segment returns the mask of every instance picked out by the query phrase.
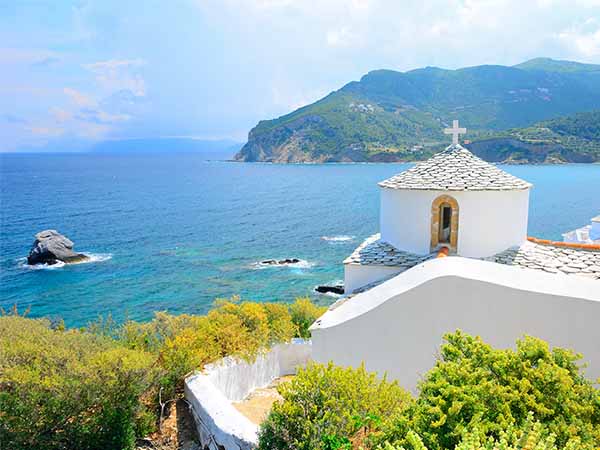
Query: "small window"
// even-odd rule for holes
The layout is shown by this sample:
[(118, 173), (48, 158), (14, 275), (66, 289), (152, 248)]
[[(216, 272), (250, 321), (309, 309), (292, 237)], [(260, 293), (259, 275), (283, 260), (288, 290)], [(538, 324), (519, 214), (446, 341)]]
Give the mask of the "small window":
[(431, 251), (436, 251), (440, 246), (447, 247), (451, 252), (456, 253), (458, 241), (459, 207), (457, 200), (451, 196), (447, 195), (441, 195), (432, 201), (431, 210), (431, 223), (430, 234), (431, 242), (430, 247)]
[(439, 243), (450, 243), (451, 225), (452, 209), (450, 205), (446, 204), (442, 204), (440, 207), (440, 217), (439, 238)]

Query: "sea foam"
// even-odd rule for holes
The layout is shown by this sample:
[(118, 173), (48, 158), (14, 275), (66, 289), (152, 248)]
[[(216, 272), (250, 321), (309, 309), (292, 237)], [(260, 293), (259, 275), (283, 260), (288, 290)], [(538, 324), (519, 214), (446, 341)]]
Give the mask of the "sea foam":
[(59, 261), (55, 264), (50, 265), (48, 264), (37, 264), (31, 265), (27, 264), (27, 258), (20, 258), (16, 261), (19, 263), (19, 267), (24, 269), (31, 270), (54, 270), (62, 268), (68, 265), (75, 265), (93, 263), (106, 261), (112, 258), (112, 254), (108, 253), (87, 253), (83, 252), (83, 254), (89, 258), (86, 260), (77, 262), (69, 264)]
[(334, 236), (322, 236), (321, 239), (330, 242), (344, 242), (351, 241), (355, 239), (355, 236), (347, 235), (336, 235)]

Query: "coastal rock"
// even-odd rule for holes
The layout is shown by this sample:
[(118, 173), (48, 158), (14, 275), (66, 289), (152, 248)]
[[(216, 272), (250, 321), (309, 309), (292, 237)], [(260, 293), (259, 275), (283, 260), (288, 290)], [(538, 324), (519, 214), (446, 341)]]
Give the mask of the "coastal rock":
[(43, 264), (53, 265), (59, 262), (70, 263), (76, 263), (85, 261), (90, 258), (83, 254), (77, 253), (73, 251), (73, 242), (55, 230), (46, 230), (35, 234), (35, 240), (27, 258), (28, 265)]
[(324, 294), (331, 293), (339, 295), (343, 295), (344, 293), (344, 286), (342, 285), (328, 286), (330, 285), (320, 285), (315, 287), (316, 292)]
[(272, 259), (264, 260), (259, 263), (262, 265), (281, 265), (296, 264), (300, 262), (301, 260), (297, 258), (287, 258), (285, 259), (280, 260)]

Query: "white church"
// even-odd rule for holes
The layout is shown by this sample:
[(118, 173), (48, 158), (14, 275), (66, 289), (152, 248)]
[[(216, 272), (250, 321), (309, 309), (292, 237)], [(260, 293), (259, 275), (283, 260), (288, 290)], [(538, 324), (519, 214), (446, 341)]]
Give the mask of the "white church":
[(381, 183), (381, 233), (368, 238), (344, 261), (346, 294), (312, 325), (312, 341), (298, 340), (276, 345), (252, 362), (228, 357), (189, 376), (185, 382), (185, 395), (194, 411), (203, 448), (250, 450), (257, 447), (260, 421), (240, 408), (246, 401), (251, 402), (254, 394), (282, 376), (292, 375), (311, 360), (356, 367), (364, 363), (367, 370), (398, 380), (403, 387), (416, 391), (419, 379), (434, 365), (444, 334), (460, 329), (473, 335), (478, 335), (498, 349), (512, 347), (517, 339), (526, 334), (542, 338), (552, 345), (573, 349), (583, 354), (588, 365), (586, 375), (592, 379), (600, 378), (600, 244), (551, 242), (527, 237), (528, 207), (531, 184), (479, 159), (458, 143), (458, 135), (466, 132), (455, 121), (453, 128), (445, 131), (453, 136), (453, 143), (445, 150), (408, 170)]
[(457, 137), (467, 131), (456, 122), (444, 133), (453, 135), (453, 143), (443, 151), (405, 171), (380, 183), (380, 233), (365, 240), (344, 262), (346, 294), (312, 325), (312, 359), (324, 363), (330, 361), (343, 366), (358, 366), (363, 362), (368, 369), (398, 380), (404, 386), (414, 390), (421, 376), (433, 366), (444, 334), (460, 329), (500, 348), (513, 347), (518, 338), (528, 334), (544, 339), (552, 345), (573, 349), (583, 354), (588, 376), (593, 379), (600, 377), (600, 245), (545, 241), (527, 237), (529, 194), (532, 185), (482, 160), (460, 145)]

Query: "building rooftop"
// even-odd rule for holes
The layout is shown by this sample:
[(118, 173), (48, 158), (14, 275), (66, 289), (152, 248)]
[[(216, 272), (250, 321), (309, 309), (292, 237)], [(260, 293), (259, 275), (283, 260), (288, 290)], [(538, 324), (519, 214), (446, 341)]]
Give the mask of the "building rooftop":
[(344, 264), (371, 265), (375, 265), (395, 267), (401, 267), (407, 269), (435, 256), (435, 254), (423, 255), (419, 255), (399, 250), (387, 242), (381, 241), (379, 233), (366, 239), (363, 243), (359, 245), (349, 257), (344, 260)]
[(561, 273), (569, 275), (577, 275), (600, 280), (600, 250), (579, 248), (573, 248), (566, 246), (545, 245), (532, 242), (527, 242), (517, 248), (512, 248), (485, 259), (489, 261), (526, 268), (545, 271), (551, 273)]
[[(511, 248), (487, 258), (483, 260), (509, 265), (552, 273), (583, 276), (588, 278), (600, 280), (600, 249), (574, 248), (567, 246), (548, 245), (531, 242), (526, 242), (519, 247)], [(380, 235), (376, 234), (366, 239), (349, 257), (344, 260), (344, 264), (353, 264), (369, 266), (385, 266), (401, 268), (406, 270), (436, 256), (436, 253), (421, 255), (401, 251), (380, 239)]]
[(467, 190), (477, 191), (494, 190), (521, 190), (531, 188), (531, 184), (508, 173), (481, 159), (459, 144), (452, 144), (443, 151), (436, 154), (426, 161), (418, 163), (412, 168), (379, 183), (381, 187), (393, 189), (436, 190), (462, 191)]

